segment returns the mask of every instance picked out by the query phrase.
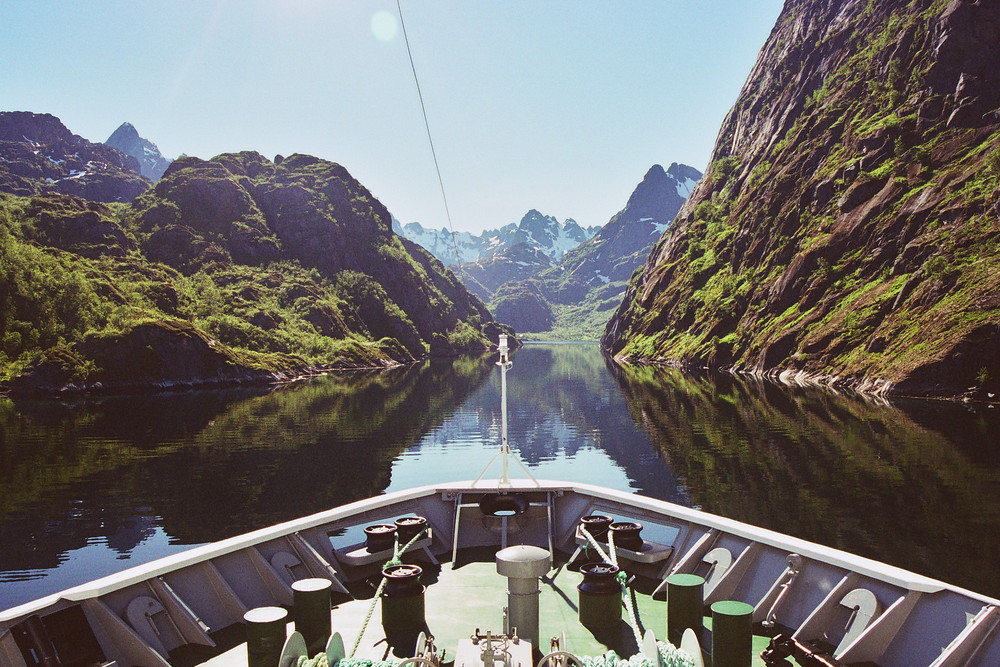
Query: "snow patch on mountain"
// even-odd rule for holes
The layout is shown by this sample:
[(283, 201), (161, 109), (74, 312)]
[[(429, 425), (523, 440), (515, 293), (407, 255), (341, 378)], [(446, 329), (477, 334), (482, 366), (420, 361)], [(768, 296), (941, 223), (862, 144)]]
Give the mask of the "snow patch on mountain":
[(554, 262), (559, 262), (566, 253), (591, 238), (599, 231), (600, 227), (584, 228), (571, 218), (561, 221), (532, 209), (517, 223), (511, 223), (498, 229), (487, 230), (476, 236), (468, 232), (452, 233), (444, 228), (437, 230), (424, 228), (418, 221), (403, 225), (393, 216), (393, 230), (398, 234), (420, 245), (447, 265), (476, 262), (494, 255), (519, 243), (524, 243), (531, 249), (542, 253)]

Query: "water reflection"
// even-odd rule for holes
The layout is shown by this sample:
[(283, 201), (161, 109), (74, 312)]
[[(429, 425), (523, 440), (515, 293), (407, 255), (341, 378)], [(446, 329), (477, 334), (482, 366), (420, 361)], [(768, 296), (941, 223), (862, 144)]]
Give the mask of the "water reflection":
[(694, 377), (675, 370), (609, 365), (628, 401), (632, 417), (647, 428), (686, 485), (693, 501), (706, 510), (877, 559), (993, 595), (1000, 594), (1000, 575), (994, 566), (1000, 532), (1000, 456), (996, 436), (1000, 422), (1000, 411), (942, 402), (908, 401), (888, 405), (818, 389), (790, 389), (767, 382), (742, 381), (730, 376)]
[[(326, 377), (273, 391), (193, 392), (147, 397), (114, 397), (80, 402), (0, 401), (0, 609), (199, 543), (216, 540), (384, 492), (421, 484), (477, 477), (499, 443), (500, 392), (494, 358), (436, 360), (386, 373)], [(994, 595), (1000, 594), (1000, 576), (992, 565), (1000, 532), (1000, 457), (995, 440), (1000, 412), (942, 403), (916, 402), (880, 405), (823, 391), (794, 390), (725, 377), (699, 378), (664, 369), (618, 367), (605, 360), (594, 345), (530, 345), (516, 352), (509, 377), (510, 444), (536, 477), (595, 483), (686, 504), (876, 558)]]
[[(171, 545), (201, 544), (377, 494), (389, 485), (390, 461), (485, 381), (492, 367), (486, 359), (430, 362), (379, 374), (330, 376), (260, 395), (244, 392), (197, 392), (140, 397), (114, 397), (70, 403), (47, 401), (0, 401), (0, 565), (0, 582), (37, 577), (67, 560), (67, 554), (100, 542), (124, 557), (159, 530)], [(116, 569), (110, 564), (85, 561), (75, 583)], [(0, 584), (0, 607), (11, 606), (10, 593)], [(146, 555), (146, 559), (164, 555), (170, 548)]]

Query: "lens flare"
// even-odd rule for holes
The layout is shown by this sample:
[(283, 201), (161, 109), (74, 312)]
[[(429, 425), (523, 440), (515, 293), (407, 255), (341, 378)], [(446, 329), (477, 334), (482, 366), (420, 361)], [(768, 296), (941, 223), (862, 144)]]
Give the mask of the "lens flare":
[(384, 10), (380, 10), (374, 14), (371, 20), (371, 28), (374, 35), (379, 41), (390, 41), (394, 39), (398, 30), (398, 25), (395, 16), (389, 12)]

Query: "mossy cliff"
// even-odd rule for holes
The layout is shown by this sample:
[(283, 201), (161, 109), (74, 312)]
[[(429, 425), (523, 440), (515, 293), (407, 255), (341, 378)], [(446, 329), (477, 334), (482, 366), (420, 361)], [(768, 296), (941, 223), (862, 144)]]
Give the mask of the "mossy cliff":
[(991, 398), (1000, 390), (1000, 223), (997, 208), (1000, 180), (1000, 3), (966, 0), (788, 0), (719, 135), (708, 171), (630, 286), (601, 341), (617, 359), (729, 368), (735, 371), (778, 374), (881, 393)]
[(174, 162), (157, 184), (130, 204), (101, 204), (66, 195), (0, 196), (0, 367), (12, 383), (14, 390), (114, 390), (283, 380), (316, 369), (391, 366), (430, 355), (487, 349), (499, 330), (482, 304), (427, 252), (392, 233), (388, 211), (339, 164), (299, 154), (276, 163), (248, 151), (205, 160), (185, 157)]

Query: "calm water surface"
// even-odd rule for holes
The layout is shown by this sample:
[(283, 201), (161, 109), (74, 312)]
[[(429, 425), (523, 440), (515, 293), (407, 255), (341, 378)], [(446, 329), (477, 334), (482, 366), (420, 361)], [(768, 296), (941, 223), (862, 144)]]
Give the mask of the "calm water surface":
[[(154, 558), (377, 494), (421, 484), (476, 478), (490, 460), (499, 440), (499, 377), (493, 358), (434, 361), (382, 374), (325, 377), (272, 392), (223, 391), (65, 402), (0, 399), (0, 608), (6, 608)], [(606, 363), (595, 344), (537, 344), (517, 351), (508, 378), (510, 444), (536, 477), (589, 482), (685, 504), (868, 556), (1000, 597), (1000, 444), (1000, 410), (934, 402), (877, 403), (820, 391), (795, 390), (725, 377), (700, 378), (662, 369), (617, 367)]]

